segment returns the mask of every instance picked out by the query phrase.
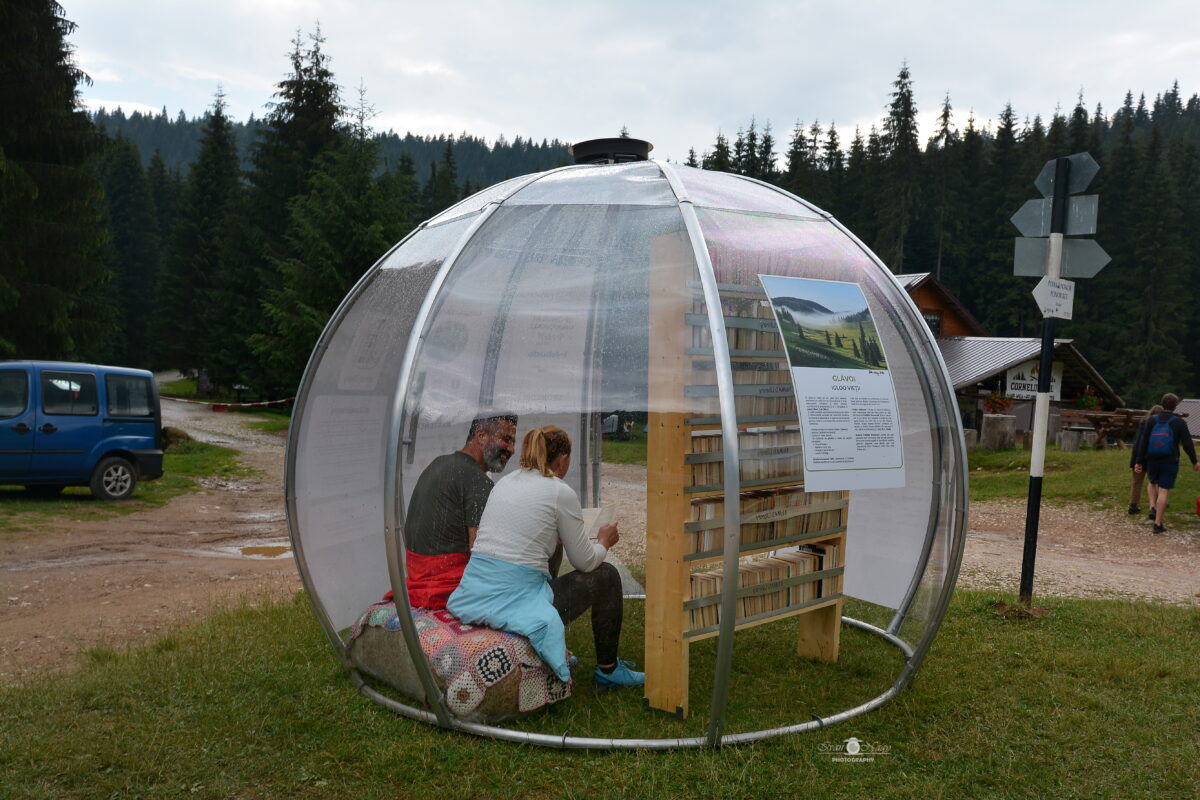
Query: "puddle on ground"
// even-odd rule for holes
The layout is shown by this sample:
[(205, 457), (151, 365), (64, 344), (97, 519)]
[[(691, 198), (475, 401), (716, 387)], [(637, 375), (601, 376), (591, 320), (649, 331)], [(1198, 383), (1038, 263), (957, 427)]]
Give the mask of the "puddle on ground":
[(273, 541), (264, 541), (260, 540), (214, 547), (204, 551), (190, 551), (200, 555), (211, 556), (215, 554), (226, 557), (260, 559), (283, 559), (292, 557), (292, 550), (289, 544), (281, 543), (277, 540)]
[(240, 548), (241, 554), (248, 557), (278, 558), (291, 553), (291, 549), (289, 546), (276, 545), (271, 546), (253, 545)]

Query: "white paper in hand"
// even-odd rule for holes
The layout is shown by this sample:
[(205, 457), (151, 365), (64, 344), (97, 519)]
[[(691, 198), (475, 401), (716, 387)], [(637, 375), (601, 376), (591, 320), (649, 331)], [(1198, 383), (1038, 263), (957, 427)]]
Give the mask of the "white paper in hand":
[(587, 537), (593, 540), (597, 540), (599, 530), (602, 526), (613, 522), (615, 515), (615, 507), (611, 505), (582, 509), (583, 518)]

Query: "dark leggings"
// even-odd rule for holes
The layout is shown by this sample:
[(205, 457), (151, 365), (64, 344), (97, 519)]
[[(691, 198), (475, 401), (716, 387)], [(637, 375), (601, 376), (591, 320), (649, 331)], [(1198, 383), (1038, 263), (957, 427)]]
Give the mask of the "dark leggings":
[(565, 626), (577, 618), (590, 608), (596, 659), (597, 664), (609, 665), (616, 662), (623, 614), (623, 603), (621, 579), (619, 573), (611, 563), (604, 562), (591, 572), (572, 571), (552, 580), (551, 585), (554, 595), (554, 604)]

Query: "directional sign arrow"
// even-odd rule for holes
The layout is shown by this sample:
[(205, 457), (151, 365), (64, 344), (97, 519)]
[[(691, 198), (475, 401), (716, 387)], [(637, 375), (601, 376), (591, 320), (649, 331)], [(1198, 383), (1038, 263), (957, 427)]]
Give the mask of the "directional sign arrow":
[[(1063, 239), (1062, 278), (1093, 278), (1112, 259), (1098, 243), (1090, 239)], [(1015, 239), (1014, 262), (1014, 276), (1042, 276), (1046, 274), (1046, 263), (1049, 240), (1045, 238), (1025, 238), (1019, 237)]]
[[(1071, 155), (1067, 157), (1071, 164), (1068, 189), (1067, 194), (1075, 194), (1082, 191), (1088, 186), (1099, 170), (1099, 164), (1086, 152)], [(1036, 188), (1047, 198), (1052, 197), (1054, 193), (1055, 159), (1051, 159), (1044, 166), (1035, 181)]]
[(1075, 286), (1072, 281), (1055, 279), (1044, 276), (1034, 289), (1032, 293), (1044, 317), (1050, 317), (1068, 320), (1072, 319), (1074, 291)]
[[(1044, 237), (1049, 235), (1051, 223), (1052, 198), (1028, 200), (1010, 220), (1025, 237)], [(1098, 195), (1082, 195), (1068, 198), (1068, 204), (1064, 235), (1090, 235), (1095, 233), (1098, 207)]]

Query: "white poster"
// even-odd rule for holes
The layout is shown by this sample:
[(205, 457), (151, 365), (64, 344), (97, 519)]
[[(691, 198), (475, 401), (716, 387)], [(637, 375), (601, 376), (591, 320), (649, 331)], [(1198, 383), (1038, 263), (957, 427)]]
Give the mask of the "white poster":
[(805, 487), (808, 491), (892, 488), (905, 486), (902, 436), (893, 381), (873, 317), (860, 287), (855, 283), (762, 275), (758, 276), (771, 302), (790, 365), (803, 439)]
[[(1036, 398), (1039, 379), (1039, 365), (1040, 359), (1033, 359), (1009, 368), (1006, 373), (1007, 381), (1006, 394), (1015, 399), (1032, 399)], [(1061, 400), (1062, 379), (1064, 366), (1062, 362), (1052, 362), (1050, 395), (1052, 400)]]

